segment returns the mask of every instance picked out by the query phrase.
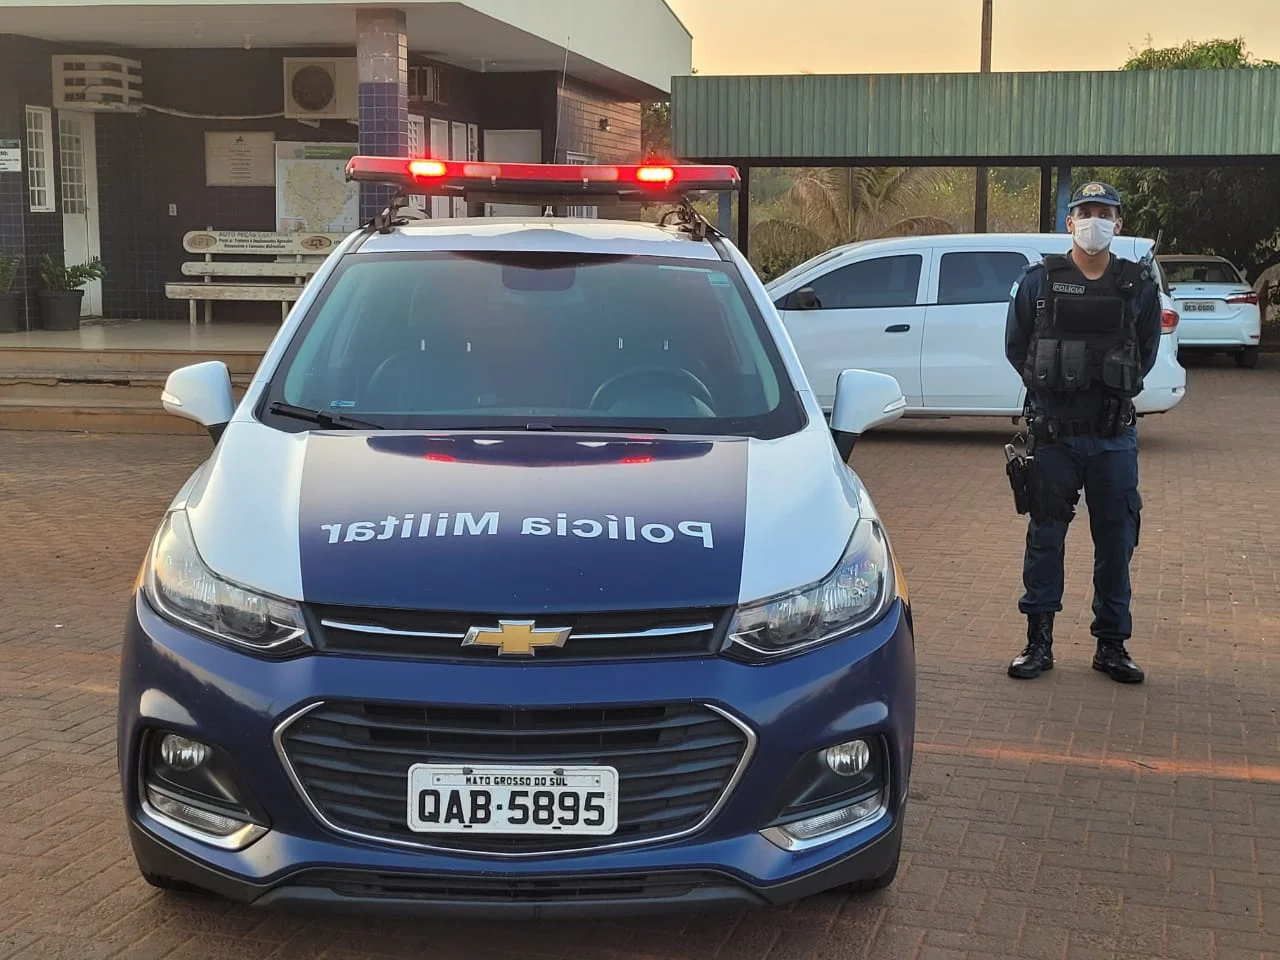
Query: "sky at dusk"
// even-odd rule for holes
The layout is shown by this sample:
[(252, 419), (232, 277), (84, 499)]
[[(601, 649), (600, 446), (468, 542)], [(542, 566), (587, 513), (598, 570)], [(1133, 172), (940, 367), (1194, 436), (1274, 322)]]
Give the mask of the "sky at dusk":
[[(667, 0), (693, 36), (693, 64), (701, 74), (949, 72), (979, 69), (981, 0), (894, 0), (874, 3), (863, 0)], [(1188, 39), (1244, 38), (1251, 54), (1280, 62), (1280, 0), (1162, 0), (1159, 4), (1092, 0), (1059, 3), (1046, 0), (994, 0), (992, 69), (1001, 71), (1116, 69), (1150, 37), (1156, 46), (1175, 46)]]

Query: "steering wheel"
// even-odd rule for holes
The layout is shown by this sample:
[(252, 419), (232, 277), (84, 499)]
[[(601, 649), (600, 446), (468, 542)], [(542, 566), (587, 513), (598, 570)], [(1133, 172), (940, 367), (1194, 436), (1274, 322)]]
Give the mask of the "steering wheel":
[(617, 394), (626, 392), (617, 386), (632, 380), (647, 380), (680, 388), (694, 397), (713, 412), (716, 407), (711, 392), (703, 381), (686, 369), (656, 366), (643, 366), (624, 371), (609, 378), (596, 389), (589, 404), (590, 409), (606, 408), (617, 402)]
[[(389, 355), (375, 368), (366, 385), (366, 393), (375, 398), (379, 398), (379, 392), (388, 389), (382, 382), (389, 369), (395, 371), (397, 364), (405, 365), (406, 373), (412, 370), (416, 359), (422, 355), (414, 351), (402, 350)], [(415, 377), (407, 376), (402, 379), (392, 376), (389, 383), (392, 390), (402, 393), (406, 384), (414, 381)], [(392, 398), (380, 397), (385, 402)], [(398, 397), (390, 402), (398, 402)]]

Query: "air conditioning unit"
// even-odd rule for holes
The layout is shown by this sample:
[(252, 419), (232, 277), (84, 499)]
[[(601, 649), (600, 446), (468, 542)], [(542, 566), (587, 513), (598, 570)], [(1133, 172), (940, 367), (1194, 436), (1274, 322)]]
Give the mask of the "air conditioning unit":
[(140, 62), (122, 57), (98, 54), (83, 55), (52, 55), (53, 106), (59, 109), (101, 112), (120, 112), (137, 113), (142, 105), (142, 66)]
[(284, 83), (284, 112), (286, 117), (293, 119), (318, 119), (358, 120), (358, 89), (356, 58), (332, 58), (320, 59), (287, 57), (283, 59)]

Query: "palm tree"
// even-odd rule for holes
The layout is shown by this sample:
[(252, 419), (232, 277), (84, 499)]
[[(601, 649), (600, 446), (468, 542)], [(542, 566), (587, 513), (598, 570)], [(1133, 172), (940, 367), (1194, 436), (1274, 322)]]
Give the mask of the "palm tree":
[(841, 169), (801, 168), (775, 213), (756, 222), (751, 231), (752, 258), (767, 279), (822, 251), (850, 242), (883, 237), (955, 232), (954, 224), (944, 218), (926, 215), (904, 215), (907, 206), (922, 199), (942, 183), (939, 170), (916, 167), (879, 168), (851, 167)]

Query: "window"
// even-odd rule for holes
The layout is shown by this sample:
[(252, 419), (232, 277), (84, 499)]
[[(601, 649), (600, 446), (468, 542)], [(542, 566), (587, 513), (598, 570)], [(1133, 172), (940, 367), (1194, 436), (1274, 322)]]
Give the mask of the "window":
[[(463, 253), (365, 254), (345, 259), (302, 324), (268, 390), (268, 400), (345, 413), (392, 428), (526, 427), (531, 421), (568, 427), (642, 427), (775, 438), (799, 428), (803, 418), (776, 348), (740, 277), (727, 264), (662, 258), (555, 253)], [(285, 430), (306, 428), (266, 412), (264, 418)]]
[(912, 306), (916, 304), (923, 257), (917, 254), (876, 258), (857, 262), (833, 271), (816, 279), (810, 284), (820, 304), (820, 309), (850, 309)]
[(1212, 284), (1239, 284), (1243, 282), (1234, 267), (1229, 263), (1218, 260), (1205, 260), (1201, 261), (1191, 260), (1167, 260), (1162, 263), (1169, 284), (1205, 283)]
[[(566, 216), (572, 218), (587, 218), (594, 219), (598, 218), (598, 207), (578, 205), (566, 207)], [(589, 165), (596, 163), (595, 156), (567, 150), (566, 155), (566, 164)]]
[(54, 167), (52, 133), (52, 114), (50, 108), (26, 106), (26, 124), (28, 188), (29, 205), (32, 212), (56, 212), (54, 188)]
[(59, 154), (61, 163), (62, 209), (63, 214), (82, 215), (87, 214), (87, 186), (86, 155), (83, 132), (85, 128), (77, 118), (59, 114)]
[(967, 252), (946, 253), (942, 256), (939, 274), (938, 304), (943, 305), (954, 304), (1005, 303), (1009, 302), (1012, 286), (1027, 265), (1028, 259), (1020, 253), (1003, 251), (973, 251)]

